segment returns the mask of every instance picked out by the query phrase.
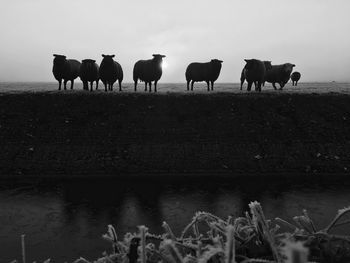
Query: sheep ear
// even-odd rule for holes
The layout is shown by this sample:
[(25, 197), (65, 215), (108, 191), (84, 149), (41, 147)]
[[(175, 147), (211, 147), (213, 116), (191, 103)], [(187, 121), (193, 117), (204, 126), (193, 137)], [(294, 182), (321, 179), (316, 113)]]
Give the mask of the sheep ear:
[(102, 57), (106, 58), (105, 57), (107, 56), (103, 54), (102, 53)]
[(113, 58), (116, 56), (114, 54), (110, 56)]
[(218, 61), (221, 63), (223, 63), (223, 61), (221, 60)]
[(244, 59), (245, 62), (249, 62), (251, 60), (247, 59)]
[(162, 58), (167, 57), (165, 55), (161, 55)]
[(293, 64), (292, 63), (292, 67), (295, 67), (297, 65)]
[(92, 60), (93, 63), (97, 62), (95, 61), (97, 60)]
[(57, 54), (53, 54), (54, 58), (55, 57), (59, 56)]

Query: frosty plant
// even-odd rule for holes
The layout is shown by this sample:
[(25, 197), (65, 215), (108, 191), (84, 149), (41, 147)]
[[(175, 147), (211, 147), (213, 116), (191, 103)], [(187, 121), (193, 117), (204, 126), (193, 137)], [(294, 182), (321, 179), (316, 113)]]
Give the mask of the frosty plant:
[[(90, 261), (84, 258), (77, 259), (74, 263), (210, 263), (275, 263), (340, 262), (350, 262), (350, 236), (330, 234), (330, 232), (338, 227), (349, 224), (350, 208), (341, 209), (327, 227), (318, 231), (305, 209), (300, 216), (293, 217), (293, 223), (277, 217), (273, 226), (272, 221), (266, 219), (261, 204), (255, 201), (249, 204), (250, 213), (246, 212), (244, 216), (235, 218), (228, 217), (226, 221), (208, 212), (197, 212), (190, 222), (184, 229), (178, 238), (167, 223), (163, 222), (164, 233), (160, 235), (151, 234), (146, 226), (138, 226), (138, 233), (126, 233), (122, 239), (118, 239), (115, 229), (112, 225), (108, 225), (107, 233), (102, 237), (111, 243), (112, 249), (110, 253), (104, 252), (101, 258), (94, 261)], [(23, 261), (25, 263), (25, 250), (22, 251)], [(25, 247), (23, 238), (22, 247)], [(280, 229), (286, 229), (284, 233)], [(51, 262), (48, 259), (45, 263)]]

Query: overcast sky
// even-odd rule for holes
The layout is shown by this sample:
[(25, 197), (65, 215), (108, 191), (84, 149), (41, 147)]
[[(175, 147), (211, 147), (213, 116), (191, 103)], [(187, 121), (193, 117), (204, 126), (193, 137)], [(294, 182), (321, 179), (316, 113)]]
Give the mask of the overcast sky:
[(167, 66), (163, 71), (161, 82), (185, 82), (184, 73), (187, 65), (192, 61), (205, 62), (213, 58), (224, 60), (219, 82), (238, 82), (245, 58), (257, 58), (263, 60), (271, 60), (274, 65), (289, 62), (296, 64), (295, 70), (302, 72), (302, 81), (350, 81), (350, 0), (344, 0), (171, 0), (128, 0), (124, 1), (112, 0), (5, 0), (1, 3), (0, 18), (1, 47), (0, 52), (0, 81), (53, 81), (52, 68), (53, 53), (64, 54), (69, 58), (81, 59), (92, 58), (101, 61), (101, 54), (115, 54), (117, 60), (123, 67), (126, 82), (132, 81), (132, 67), (137, 60), (150, 58), (153, 53), (165, 54)]

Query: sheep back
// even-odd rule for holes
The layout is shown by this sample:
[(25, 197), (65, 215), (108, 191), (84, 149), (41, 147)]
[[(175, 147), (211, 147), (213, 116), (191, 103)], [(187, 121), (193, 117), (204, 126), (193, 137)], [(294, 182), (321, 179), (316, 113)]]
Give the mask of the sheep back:
[(153, 54), (153, 59), (147, 60), (140, 60), (135, 63), (133, 70), (133, 80), (135, 81), (140, 80), (146, 82), (158, 81), (161, 78), (162, 74), (162, 58), (166, 56), (158, 54), (157, 54)]
[(245, 59), (246, 63), (245, 67), (244, 68), (245, 77), (248, 83), (257, 81), (262, 83), (264, 80), (265, 75), (266, 71), (264, 62), (260, 60), (254, 59)]
[(54, 54), (53, 67), (53, 74), (56, 80), (60, 81), (61, 80), (73, 80), (77, 78), (79, 76), (81, 63), (79, 61), (72, 59), (66, 59), (66, 57), (67, 56)]
[(210, 62), (204, 63), (194, 62), (188, 65), (185, 75), (187, 81), (193, 80), (194, 81), (216, 81), (219, 77), (222, 65), (222, 61), (220, 60), (214, 59), (216, 60), (211, 60)]
[(294, 81), (299, 81), (301, 77), (301, 73), (299, 72), (293, 72), (291, 75), (291, 80)]
[(271, 69), (269, 69), (266, 73), (265, 79), (267, 82), (274, 83), (280, 83), (284, 84), (288, 82), (289, 79), (294, 66), (296, 65), (289, 63), (284, 63), (286, 64), (276, 65), (272, 65)]
[(100, 65), (99, 72), (99, 76), (103, 83), (104, 82), (113, 83), (117, 80), (122, 81), (123, 77), (123, 73), (121, 65), (117, 62), (113, 60), (114, 55), (103, 55), (102, 54), (103, 58)]
[(80, 69), (80, 78), (83, 82), (86, 81), (95, 81), (99, 80), (99, 67), (97, 63), (95, 63), (95, 60), (89, 59), (83, 59), (82, 62)]

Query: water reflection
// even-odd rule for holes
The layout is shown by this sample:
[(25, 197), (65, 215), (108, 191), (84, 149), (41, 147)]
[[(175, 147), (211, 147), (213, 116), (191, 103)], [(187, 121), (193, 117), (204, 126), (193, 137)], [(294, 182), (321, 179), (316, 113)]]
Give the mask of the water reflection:
[(200, 180), (196, 179), (176, 180), (168, 180), (151, 177), (147, 179), (114, 179), (55, 181), (0, 181), (0, 262), (8, 262), (15, 258), (20, 258), (20, 234), (26, 234), (28, 257), (29, 261), (45, 259), (49, 257), (58, 262), (70, 261), (81, 256), (93, 259), (109, 248), (109, 244), (100, 238), (109, 223), (115, 225), (119, 236), (127, 232), (137, 232), (136, 225), (147, 225), (152, 233), (160, 233), (163, 220), (170, 224), (176, 234), (180, 233), (185, 225), (190, 221), (196, 211), (207, 211), (224, 218), (230, 215), (238, 216), (248, 209), (248, 203), (253, 200), (259, 200), (262, 204), (267, 218), (281, 217), (290, 221), (293, 216), (301, 214), (302, 209), (306, 208), (318, 227), (324, 227), (335, 214), (337, 210), (350, 204), (350, 184), (343, 180), (335, 181), (307, 180), (285, 179), (279, 182), (255, 179), (241, 180)]

